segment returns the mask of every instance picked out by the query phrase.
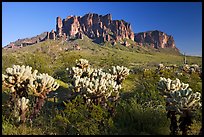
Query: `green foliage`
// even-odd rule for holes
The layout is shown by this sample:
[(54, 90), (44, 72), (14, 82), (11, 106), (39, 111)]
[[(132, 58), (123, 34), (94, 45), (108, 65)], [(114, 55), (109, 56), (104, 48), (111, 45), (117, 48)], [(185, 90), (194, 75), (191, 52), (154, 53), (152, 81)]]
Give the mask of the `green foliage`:
[[(111, 134), (118, 135), (122, 134), (151, 135), (169, 135), (170, 133), (169, 127), (170, 123), (169, 119), (166, 118), (165, 105), (165, 101), (159, 93), (156, 85), (159, 80), (159, 77), (164, 77), (173, 79), (178, 78), (185, 83), (189, 83), (191, 89), (202, 94), (202, 80), (197, 73), (188, 73), (182, 72), (184, 75), (175, 75), (178, 69), (172, 70), (163, 69), (160, 73), (155, 73), (156, 65), (162, 63), (166, 65), (173, 64), (180, 66), (183, 62), (183, 56), (177, 54), (173, 51), (166, 49), (153, 50), (148, 47), (130, 46), (126, 47), (118, 43), (114, 46), (107, 42), (102, 45), (95, 44), (85, 36), (83, 40), (77, 39), (70, 42), (62, 42), (58, 40), (49, 40), (19, 49), (10, 49), (8, 50), (2, 49), (2, 73), (5, 73), (6, 69), (14, 64), (27, 65), (42, 72), (47, 73), (57, 79), (60, 86), (54, 93), (58, 93), (56, 97), (57, 102), (52, 101), (54, 94), (49, 94), (49, 95), (37, 118), (33, 120), (33, 124), (27, 123), (19, 126), (15, 125), (15, 121), (11, 116), (10, 110), (7, 108), (9, 96), (9, 89), (2, 87), (3, 92), (2, 93), (2, 130), (4, 135), (22, 135), (26, 134), (31, 135), (78, 135), (76, 134), (85, 135), (90, 134), (95, 135), (102, 134), (106, 135)], [(72, 80), (67, 75), (66, 68), (71, 67), (75, 65), (75, 59), (86, 58), (94, 68), (100, 68), (107, 70), (113, 66), (125, 66), (130, 69), (130, 74), (122, 83), (121, 95), (121, 100), (115, 105), (108, 103), (115, 111), (111, 116), (107, 109), (93, 104), (88, 106), (85, 104), (80, 96), (73, 100), (68, 102), (64, 110), (60, 103), (66, 101), (69, 96), (71, 91), (68, 82)], [(191, 126), (191, 135), (197, 135), (201, 128), (202, 114), (202, 110), (196, 110), (194, 114), (193, 124)], [(202, 57), (187, 56), (187, 60), (189, 64), (197, 64), (202, 67)], [(72, 50), (72, 48), (76, 43), (81, 47), (81, 51)], [(29, 95), (29, 98), (32, 105), (35, 105), (35, 98)], [(150, 69), (144, 73), (144, 68)], [(67, 51), (63, 50), (66, 48), (71, 49)], [(127, 42), (133, 44), (131, 40)], [(172, 54), (166, 54), (170, 52)]]
[(25, 65), (31, 66), (33, 68), (38, 70), (39, 72), (44, 73), (48, 73), (50, 76), (52, 73), (51, 62), (50, 57), (46, 56), (42, 54), (34, 54), (30, 55), (27, 55), (25, 59), (24, 57)]
[(64, 82), (67, 82), (69, 79), (67, 73), (66, 68), (61, 68), (59, 69), (58, 69), (54, 72), (53, 77), (56, 79), (60, 80)]
[(114, 120), (117, 130), (118, 133), (116, 134), (129, 135), (138, 135), (142, 134), (151, 135), (168, 135), (169, 133), (168, 127), (169, 123), (169, 122), (166, 117), (165, 110), (165, 109), (161, 107), (162, 108), (156, 107), (143, 105), (139, 103), (136, 102), (138, 102), (136, 98), (135, 98), (128, 99), (130, 100), (120, 102), (117, 108), (117, 112), (115, 117)]
[[(55, 106), (50, 102), (46, 102), (40, 113), (40, 114), (37, 118), (32, 121), (32, 123), (27, 122), (21, 125), (16, 125), (14, 120), (10, 117), (7, 115), (4, 114), (6, 114), (5, 111), (1, 111), (4, 115), (2, 115), (2, 134), (5, 135), (56, 135), (57, 133), (57, 131), (54, 125), (53, 117), (59, 112), (55, 109), (54, 108)], [(8, 114), (10, 114), (9, 112)]]
[(109, 134), (111, 133), (111, 129), (114, 128), (111, 117), (110, 116), (106, 109), (103, 108), (99, 105), (94, 105), (93, 103), (90, 105), (84, 104), (82, 98), (78, 96), (78, 97), (73, 100), (72, 101), (65, 104), (65, 109), (59, 114), (54, 118), (55, 122), (55, 126), (56, 124), (58, 129), (59, 134), (74, 135), (92, 135)]

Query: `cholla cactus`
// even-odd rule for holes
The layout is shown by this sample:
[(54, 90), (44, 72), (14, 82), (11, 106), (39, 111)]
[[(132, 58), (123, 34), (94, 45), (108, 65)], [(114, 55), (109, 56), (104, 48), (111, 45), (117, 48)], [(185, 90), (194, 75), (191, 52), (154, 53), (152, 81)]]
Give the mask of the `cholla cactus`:
[(188, 73), (193, 73), (197, 72), (198, 73), (202, 73), (202, 69), (196, 64), (188, 65), (186, 64), (182, 66), (182, 70)]
[(48, 75), (49, 74), (42, 73), (44, 74), (40, 74), (35, 77), (35, 79), (31, 79), (29, 83), (29, 88), (33, 91), (34, 95), (38, 96), (42, 98), (46, 98), (46, 94), (47, 94), (51, 91), (55, 91), (59, 86), (60, 85), (56, 82), (55, 82), (54, 78)]
[(20, 109), (21, 108), (22, 111), (25, 111), (28, 107), (28, 105), (29, 99), (27, 99), (24, 97), (23, 97), (19, 99), (17, 105)]
[(18, 122), (22, 121), (24, 123), (26, 119), (26, 112), (28, 111), (28, 107), (29, 99), (26, 99), (25, 97), (21, 97), (23, 98), (18, 99), (17, 106), (19, 115), (17, 121), (18, 119)]
[(21, 97), (24, 95), (20, 95), (26, 92), (28, 83), (30, 78), (31, 78), (36, 75), (37, 71), (36, 69), (32, 74), (32, 67), (26, 66), (26, 68), (23, 64), (23, 66), (15, 65), (13, 65), (13, 68), (7, 68), (6, 71), (6, 75), (2, 74), (2, 84), (7, 87), (10, 88), (11, 92), (14, 92), (19, 91), (18, 93)]
[[(176, 80), (172, 80), (168, 78), (168, 79), (160, 77), (160, 80), (158, 84), (158, 88), (161, 92), (166, 98), (167, 103), (169, 104), (168, 109), (169, 111), (171, 107), (174, 111), (174, 109), (178, 112), (181, 113), (182, 110), (189, 109), (194, 109), (195, 107), (196, 106), (200, 106), (201, 104), (199, 102), (201, 94), (199, 92), (193, 93), (191, 88), (189, 88), (189, 84), (187, 84), (180, 82), (180, 80), (176, 78)], [(172, 107), (174, 107), (176, 108), (172, 108)]]
[(33, 118), (33, 117), (37, 115), (44, 104), (45, 100), (44, 99), (48, 97), (46, 96), (49, 92), (54, 91), (59, 87), (59, 84), (56, 82), (55, 82), (54, 78), (48, 75), (49, 74), (42, 73), (44, 74), (40, 74), (35, 77), (35, 79), (30, 80), (29, 87), (33, 92), (35, 96), (37, 96), (36, 100), (36, 104), (34, 108), (34, 110), (30, 117), (31, 121)]
[(71, 71), (72, 70), (71, 74), (72, 72), (74, 75), (74, 77), (79, 76), (81, 76), (83, 74), (83, 70), (81, 68), (77, 67), (72, 67)]
[(160, 70), (164, 68), (165, 66), (162, 64), (158, 64), (157, 69)]
[(170, 97), (167, 97), (166, 102), (168, 103), (167, 107), (167, 111), (175, 111), (180, 114), (182, 114), (185, 110), (189, 110), (191, 111), (196, 109), (200, 107), (201, 107), (201, 103), (199, 102), (201, 98), (200, 99), (201, 95), (199, 92), (193, 93), (191, 89), (189, 88), (190, 89), (180, 90), (179, 90), (175, 92), (170, 94)]
[(77, 94), (81, 94), (88, 101), (93, 100), (91, 101), (99, 102), (97, 103), (103, 102), (103, 103), (108, 100), (114, 101), (118, 99), (119, 97), (119, 91), (121, 88), (121, 84), (122, 82), (129, 73), (129, 69), (125, 68), (127, 67), (114, 66), (110, 74), (105, 72), (101, 69), (94, 69), (90, 67), (87, 60), (82, 59), (78, 59), (81, 61), (76, 61), (77, 63), (76, 67), (72, 67), (71, 69), (66, 69), (69, 70), (69, 74), (71, 75), (72, 83), (74, 90)]
[(103, 97), (106, 99), (107, 99), (112, 96), (114, 96), (114, 99), (117, 99), (119, 95), (119, 90), (121, 89), (121, 85), (117, 85), (116, 81), (115, 81), (113, 76), (111, 74), (100, 71), (95, 70), (95, 71), (92, 78), (87, 77), (81, 78), (77, 77), (76, 81), (75, 86), (79, 88), (82, 93), (84, 93), (84, 97), (88, 98), (86, 99), (91, 99)]
[[(45, 91), (51, 91), (56, 90), (59, 86), (54, 80), (52, 77), (47, 74), (37, 74), (38, 71), (36, 69), (32, 74), (32, 67), (22, 65), (22, 66), (17, 65), (13, 65), (13, 68), (7, 68), (6, 71), (6, 75), (2, 74), (2, 81), (3, 85), (10, 88), (11, 92), (15, 92), (18, 91), (19, 96), (23, 98), (23, 94), (22, 96), (19, 91), (20, 89), (24, 91), (21, 92), (28, 92), (28, 90), (30, 90), (39, 95), (39, 93), (41, 93)], [(38, 93), (36, 93), (36, 90), (38, 90)]]
[(189, 69), (190, 73), (195, 73), (196, 72), (201, 73), (202, 69), (196, 64), (192, 64), (190, 67), (190, 71)]
[(186, 90), (189, 86), (189, 84), (187, 84), (180, 82), (181, 81), (177, 78), (174, 80), (172, 80), (168, 78), (167, 79), (162, 77), (160, 77), (160, 80), (158, 84), (158, 88), (162, 94), (166, 97), (170, 95), (170, 94), (176, 92), (174, 91), (182, 90)]
[(80, 60), (76, 60), (76, 66), (83, 69), (88, 67), (89, 66), (88, 61), (89, 60), (83, 59), (78, 59)]
[(179, 127), (181, 128), (183, 136), (184, 135), (186, 135), (189, 127), (192, 123), (192, 114), (191, 116), (192, 111), (202, 106), (201, 105), (200, 101), (201, 99), (201, 95), (199, 92), (193, 93), (191, 88), (189, 88), (189, 84), (181, 83), (179, 79), (173, 80), (164, 78), (160, 78), (160, 80), (158, 84), (158, 88), (164, 96), (166, 99), (166, 110), (168, 111), (167, 115), (171, 118), (171, 123), (170, 127), (172, 134), (176, 134), (178, 126), (177, 125), (177, 120), (175, 115), (178, 114), (181, 116), (179, 121), (181, 122)]
[[(13, 65), (13, 68), (7, 68), (6, 70), (6, 74), (2, 74), (2, 84), (7, 87), (10, 88), (12, 98), (11, 96), (10, 104), (11, 103), (12, 103), (10, 106), (14, 107), (14, 111), (17, 104), (21, 105), (26, 106), (25, 105), (25, 103), (29, 103), (25, 99), (26, 98), (28, 98), (28, 92), (31, 92), (39, 98), (41, 99), (36, 99), (36, 103), (37, 109), (38, 110), (42, 107), (45, 97), (46, 99), (46, 94), (47, 94), (51, 91), (52, 91), (56, 90), (59, 86), (60, 85), (56, 83), (52, 77), (47, 74), (37, 74), (38, 70), (34, 70), (32, 74), (32, 67), (22, 65), (22, 66), (17, 65)], [(26, 101), (23, 105), (22, 103), (19, 102), (18, 98), (22, 99), (21, 102), (24, 101)], [(25, 107), (24, 107), (21, 110), (23, 114)], [(37, 112), (35, 108), (34, 113), (34, 114)]]
[(190, 66), (188, 64), (184, 64), (182, 67), (182, 70), (186, 72), (189, 72)]
[(112, 68), (111, 74), (115, 77), (115, 79), (117, 82), (117, 84), (121, 84), (123, 80), (124, 80), (127, 75), (129, 75), (129, 69), (123, 66), (115, 66), (117, 67), (113, 66), (112, 65), (113, 70)]

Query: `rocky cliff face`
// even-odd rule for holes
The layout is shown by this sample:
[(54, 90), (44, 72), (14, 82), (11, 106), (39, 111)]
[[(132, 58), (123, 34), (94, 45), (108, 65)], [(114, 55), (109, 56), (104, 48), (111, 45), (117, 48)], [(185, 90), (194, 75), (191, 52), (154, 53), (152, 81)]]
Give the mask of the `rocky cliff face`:
[(152, 47), (157, 48), (167, 48), (165, 47), (175, 48), (175, 43), (173, 37), (168, 35), (163, 32), (156, 30), (155, 31), (151, 31), (143, 32), (135, 34), (135, 41), (139, 43), (139, 44), (143, 44), (146, 43), (151, 45)]
[(124, 38), (133, 40), (134, 42), (134, 33), (132, 32), (130, 24), (122, 20), (112, 20), (112, 18), (111, 14), (108, 14), (104, 16), (92, 13), (88, 14), (87, 14), (82, 17), (78, 16), (69, 16), (63, 20), (59, 17), (57, 17), (56, 32), (56, 36), (61, 38), (62, 34), (67, 36), (67, 38), (72, 37), (79, 38), (83, 38), (83, 35), (87, 35), (90, 38), (95, 40), (95, 42), (100, 43), (106, 41), (116, 41), (124, 39)]

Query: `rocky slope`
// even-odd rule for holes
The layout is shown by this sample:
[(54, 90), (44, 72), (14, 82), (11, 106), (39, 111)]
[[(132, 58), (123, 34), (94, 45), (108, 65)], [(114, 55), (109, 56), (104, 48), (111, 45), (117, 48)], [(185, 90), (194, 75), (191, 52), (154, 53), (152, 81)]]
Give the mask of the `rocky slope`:
[(3, 48), (19, 48), (24, 47), (30, 45), (32, 45), (36, 43), (41, 42), (47, 39), (48, 32), (43, 32), (43, 33), (34, 37), (22, 39), (18, 39), (17, 41), (13, 42), (12, 42)]

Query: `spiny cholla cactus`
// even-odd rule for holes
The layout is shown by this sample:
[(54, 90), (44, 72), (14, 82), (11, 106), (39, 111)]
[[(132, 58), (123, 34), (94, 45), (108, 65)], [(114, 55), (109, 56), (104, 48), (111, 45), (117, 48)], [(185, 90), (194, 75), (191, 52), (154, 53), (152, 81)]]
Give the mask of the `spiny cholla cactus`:
[(29, 86), (29, 88), (33, 91), (34, 95), (38, 96), (42, 98), (46, 98), (46, 94), (47, 94), (51, 91), (55, 91), (59, 86), (60, 85), (56, 82), (55, 82), (54, 78), (50, 76), (46, 73), (46, 74), (44, 73), (42, 74), (40, 74), (35, 77), (32, 79), (30, 79)]
[(202, 106), (201, 105), (200, 101), (201, 99), (201, 95), (199, 92), (193, 93), (191, 88), (189, 88), (189, 84), (181, 83), (179, 79), (174, 80), (163, 78), (161, 77), (159, 82), (158, 84), (158, 88), (162, 94), (163, 94), (166, 99), (166, 110), (168, 111), (167, 116), (171, 118), (171, 123), (170, 127), (172, 134), (177, 134), (178, 127), (177, 124), (176, 114), (179, 114), (180, 116), (180, 124), (179, 126), (182, 131), (182, 134), (185, 135), (187, 134), (187, 131), (192, 123), (192, 110), (194, 110)]
[(84, 59), (78, 59), (80, 60), (76, 60), (76, 66), (83, 69), (88, 67), (89, 65), (88, 60)]
[(20, 121), (25, 122), (26, 118), (26, 112), (28, 111), (28, 107), (29, 99), (27, 99), (24, 97), (20, 98), (19, 98), (17, 102), (17, 107), (18, 113), (17, 111), (18, 115), (15, 115), (18, 117), (17, 121), (20, 122)]
[(183, 71), (184, 71), (188, 72), (190, 68), (191, 67), (187, 64), (183, 64), (185, 65), (181, 66)]
[(129, 69), (123, 66), (112, 66), (112, 69), (110, 73), (112, 74), (117, 82), (117, 84), (121, 84), (123, 80), (124, 80), (127, 75), (129, 75)]
[(196, 64), (191, 64), (193, 65), (184, 64), (186, 65), (181, 66), (181, 69), (186, 72), (189, 73), (193, 73), (197, 72), (198, 73), (202, 73), (202, 69)]
[(160, 77), (160, 80), (158, 84), (158, 88), (162, 94), (163, 95), (166, 97), (168, 97), (170, 94), (175, 92), (176, 91), (180, 90), (184, 90), (188, 88), (189, 84), (181, 83), (179, 79), (177, 77), (175, 80), (171, 80), (170, 78), (165, 79), (167, 78)]
[(36, 69), (32, 74), (32, 67), (26, 66), (26, 68), (23, 64), (23, 66), (15, 65), (13, 65), (13, 68), (7, 68), (6, 71), (6, 75), (2, 74), (2, 84), (7, 87), (10, 88), (11, 92), (19, 91), (18, 93), (20, 97), (24, 96), (22, 94), (26, 92), (28, 83), (29, 83), (29, 79), (36, 75), (37, 71)]
[(158, 64), (157, 69), (161, 70), (162, 69), (164, 68), (164, 65), (162, 64)]
[[(17, 92), (21, 98), (22, 97), (25, 95), (20, 95), (19, 89), (20, 90), (22, 90), (22, 92), (28, 92), (28, 90), (30, 90), (37, 94), (36, 95), (45, 91), (52, 91), (57, 89), (59, 85), (55, 82), (54, 83), (54, 78), (53, 78), (47, 74), (37, 74), (38, 71), (36, 69), (32, 74), (32, 67), (22, 65), (22, 66), (17, 65), (13, 65), (13, 68), (7, 68), (6, 70), (6, 74), (2, 74), (2, 81), (3, 85), (10, 88), (11, 92)], [(38, 93), (35, 91), (38, 90)]]
[(177, 68), (179, 67), (175, 64), (163, 65), (165, 64), (158, 64), (156, 69), (155, 72), (157, 73), (161, 73), (159, 74), (164, 73), (162, 72), (166, 70), (169, 71), (175, 71), (176, 67)]
[(118, 99), (119, 95), (119, 92), (117, 92), (121, 89), (121, 85), (118, 85), (114, 79), (114, 78), (111, 74), (103, 72), (99, 70), (95, 70), (92, 77), (86, 77), (82, 78), (78, 77), (77, 78), (75, 81), (75, 86), (81, 91), (79, 92), (85, 93), (84, 96), (85, 97), (88, 99), (91, 99), (103, 97), (106, 99), (107, 99), (112, 96), (114, 96), (114, 100)]
[(166, 102), (168, 103), (167, 108), (168, 112), (169, 110), (172, 111), (176, 111), (178, 113), (182, 114), (184, 111), (189, 110), (191, 111), (196, 109), (200, 107), (201, 107), (201, 103), (199, 102), (201, 98), (201, 94), (199, 92), (193, 93), (191, 89), (189, 88), (190, 89), (180, 90), (176, 91), (170, 94), (170, 97), (167, 97)]
[(79, 61), (77, 61), (77, 63), (76, 67), (72, 67), (71, 69), (66, 69), (71, 71), (68, 72), (71, 76), (72, 81), (72, 85), (74, 89), (74, 91), (78, 93), (78, 94), (82, 94), (84, 98), (88, 101), (93, 100), (97, 100), (97, 102), (108, 100), (112, 100), (113, 101), (117, 100), (119, 97), (119, 91), (121, 88), (121, 84), (122, 82), (129, 73), (129, 69), (125, 68), (127, 67), (114, 66), (112, 71), (111, 69), (110, 72), (112, 73), (107, 73), (105, 72), (101, 69), (94, 69), (90, 67), (87, 60), (83, 59), (79, 59)]
[[(39, 99), (36, 99), (36, 103), (37, 109), (38, 110), (42, 107), (45, 97), (46, 99), (46, 94), (57, 89), (59, 86), (54, 80), (52, 77), (46, 74), (37, 74), (38, 70), (34, 70), (32, 74), (32, 67), (22, 65), (22, 66), (17, 65), (13, 65), (13, 68), (7, 68), (6, 70), (6, 74), (2, 74), (2, 84), (7, 87), (10, 88), (12, 97), (10, 101), (12, 104), (10, 105), (16, 107), (16, 104), (20, 104), (19, 103), (18, 99), (22, 100), (24, 98), (28, 98), (28, 92), (31, 92), (35, 94)], [(34, 114), (36, 114), (36, 108), (34, 111)]]
[(33, 117), (37, 115), (44, 104), (45, 100), (46, 97), (47, 99), (47, 96), (46, 96), (49, 92), (54, 91), (59, 87), (59, 84), (56, 82), (55, 82), (54, 78), (50, 76), (47, 74), (43, 73), (38, 75), (34, 78), (30, 80), (29, 84), (29, 88), (33, 91), (34, 95), (37, 96), (36, 101), (36, 103), (34, 107), (34, 110), (30, 117), (30, 118), (32, 121)]
[(187, 84), (180, 82), (180, 80), (176, 78), (176, 80), (172, 80), (168, 78), (168, 79), (160, 77), (160, 80), (158, 84), (158, 88), (161, 92), (166, 98), (166, 100), (169, 105), (167, 109), (170, 110), (172, 107), (172, 110), (176, 110), (177, 112), (182, 113), (182, 110), (190, 109), (191, 110), (202, 104), (200, 102), (199, 104), (201, 94), (199, 92), (193, 93), (191, 88), (189, 88), (189, 84)]

